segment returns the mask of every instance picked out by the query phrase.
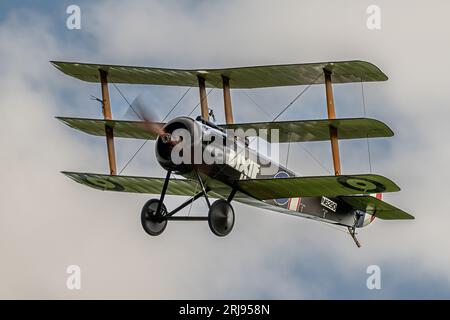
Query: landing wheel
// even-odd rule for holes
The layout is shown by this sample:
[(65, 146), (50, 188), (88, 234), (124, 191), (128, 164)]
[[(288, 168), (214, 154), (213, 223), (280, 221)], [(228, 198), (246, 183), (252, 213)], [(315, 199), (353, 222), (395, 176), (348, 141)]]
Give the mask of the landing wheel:
[(152, 199), (147, 201), (142, 209), (141, 214), (141, 222), (142, 226), (146, 233), (152, 236), (157, 236), (161, 234), (165, 229), (167, 224), (167, 220), (161, 220), (161, 216), (165, 216), (167, 214), (167, 210), (164, 204), (161, 204), (160, 216), (156, 216), (156, 213), (160, 200), (156, 199)]
[(235, 218), (234, 211), (231, 205), (227, 201), (220, 199), (214, 202), (211, 206), (209, 210), (208, 217), (208, 223), (211, 230), (214, 234), (220, 237), (224, 237), (230, 233), (234, 225)]

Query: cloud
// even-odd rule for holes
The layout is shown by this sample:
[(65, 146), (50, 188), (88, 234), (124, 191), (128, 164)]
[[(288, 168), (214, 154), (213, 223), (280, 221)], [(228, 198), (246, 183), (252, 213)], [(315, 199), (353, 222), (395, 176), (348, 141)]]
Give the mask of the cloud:
[[(347, 0), (345, 5), (327, 2), (265, 1), (187, 2), (183, 5), (160, 1), (136, 1), (126, 4), (113, 1), (80, 2), (83, 16), (82, 30), (69, 32), (55, 25), (55, 17), (14, 10), (0, 24), (0, 42), (9, 44), (0, 47), (2, 69), (0, 104), (2, 147), (0, 247), (2, 252), (1, 298), (318, 298), (449, 297), (450, 260), (444, 249), (450, 243), (446, 228), (449, 221), (446, 205), (449, 152), (445, 145), (449, 99), (445, 89), (448, 45), (444, 40), (446, 2), (434, 1), (435, 6), (416, 3), (379, 1), (382, 9), (382, 30), (376, 33), (365, 28), (365, 3)], [(378, 173), (391, 177), (403, 187), (402, 193), (386, 195), (385, 199), (417, 215), (415, 222), (378, 222), (359, 232), (364, 248), (356, 249), (347, 235), (325, 225), (254, 209), (236, 203), (237, 223), (231, 235), (224, 239), (215, 238), (204, 223), (170, 223), (162, 237), (150, 238), (140, 229), (139, 212), (148, 195), (104, 193), (75, 184), (59, 174), (59, 170), (106, 172), (104, 140), (74, 132), (55, 121), (53, 115), (99, 116), (99, 106), (89, 100), (89, 94), (98, 94), (98, 87), (65, 77), (47, 62), (58, 59), (179, 67), (210, 67), (359, 59), (369, 60), (379, 65), (390, 77), (389, 82), (364, 85), (367, 115), (387, 121), (397, 134), (390, 141), (371, 141), (373, 169)], [(274, 115), (296, 95), (299, 88), (248, 91), (260, 107), (255, 106), (242, 91), (233, 91), (235, 118), (244, 121), (270, 119), (260, 108)], [(293, 119), (325, 116), (323, 88), (315, 86), (283, 116)], [(356, 85), (335, 86), (338, 115), (359, 116), (363, 114), (360, 87)], [(342, 147), (344, 172), (368, 171), (365, 143), (345, 143)], [(142, 92), (156, 97), (152, 103), (162, 108), (175, 102), (185, 89), (178, 88), (123, 87), (130, 98)], [(126, 173), (163, 176), (153, 157), (153, 147), (150, 142)], [(326, 172), (299, 147), (292, 146), (290, 162), (294, 170), (306, 174)], [(366, 269), (369, 264), (380, 264), (383, 274), (383, 290), (376, 292), (365, 289)], [(76, 292), (65, 289), (66, 266), (77, 263), (82, 268), (82, 290)], [(325, 144), (305, 144), (307, 148), (329, 168), (329, 146)], [(140, 142), (119, 141), (119, 164), (124, 163)], [(196, 91), (192, 90), (177, 112), (181, 114), (196, 105)], [(126, 105), (111, 87), (115, 114), (123, 114)], [(209, 101), (220, 111), (222, 95), (217, 90)], [(193, 214), (205, 214), (205, 205), (200, 203), (191, 208)], [(170, 196), (168, 206), (175, 206), (180, 200)]]

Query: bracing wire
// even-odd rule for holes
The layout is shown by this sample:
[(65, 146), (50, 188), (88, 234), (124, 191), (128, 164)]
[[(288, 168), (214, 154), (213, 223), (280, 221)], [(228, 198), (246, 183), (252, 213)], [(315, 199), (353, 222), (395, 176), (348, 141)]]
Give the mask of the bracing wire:
[[(199, 183), (197, 183), (192, 196), (194, 197), (197, 192), (199, 185)], [(194, 202), (190, 202), (192, 203), (190, 204), (187, 216), (190, 216), (191, 210)]]
[[(310, 84), (304, 88), (295, 96), (293, 100), (292, 100), (275, 116), (271, 122), (275, 121), (284, 113), (312, 86), (312, 84)], [(316, 158), (307, 148), (300, 144), (295, 144), (298, 145), (304, 151), (323, 169), (330, 174), (331, 174), (331, 172), (327, 167), (323, 165), (323, 163)], [(243, 91), (245, 95), (249, 98), (249, 100), (261, 110), (270, 116), (265, 109), (260, 106), (253, 98), (244, 91)], [(320, 74), (314, 79), (313, 83), (315, 83), (317, 79), (322, 75)]]
[(132, 105), (122, 92), (114, 82), (112, 82), (113, 85), (123, 99), (124, 99), (131, 109), (135, 114), (138, 118), (142, 119), (142, 118), (135, 110)]
[[(273, 122), (275, 121), (288, 109), (306, 92), (312, 85), (313, 84), (310, 84), (304, 88), (289, 104), (278, 113), (272, 121)], [(317, 80), (318, 76), (314, 81), (314, 83), (316, 79)]]
[[(142, 144), (136, 151), (132, 156), (126, 163), (123, 168), (119, 171), (119, 175), (123, 174), (122, 173), (134, 159), (141, 150), (150, 139), (146, 139)], [(161, 122), (164, 122), (166, 119), (170, 114), (179, 104), (187, 94), (190, 90), (190, 86), (183, 94), (181, 97), (174, 105), (165, 116)], [(127, 103), (136, 115), (140, 118), (142, 118), (134, 109), (128, 99), (123, 94), (115, 84), (116, 83), (112, 83), (122, 97)]]
[[(366, 110), (365, 95), (363, 82), (363, 78), (361, 75), (361, 90), (363, 109), (364, 117), (366, 117)], [(370, 143), (368, 135), (367, 135), (366, 139), (367, 143), (368, 158), (369, 164), (369, 168), (371, 174), (372, 172), (372, 165), (371, 156)]]
[[(312, 86), (312, 84), (310, 84), (304, 88), (286, 107), (282, 109), (272, 121), (273, 122), (276, 120), (285, 112)], [(327, 167), (323, 165), (323, 163), (316, 158), (307, 148), (300, 144), (295, 144), (297, 145), (307, 153), (315, 162), (319, 164), (320, 167), (326, 171), (331, 174), (331, 172)], [(320, 74), (314, 79), (313, 83), (315, 83), (317, 79), (322, 75)]]
[[(200, 105), (201, 101), (199, 101), (187, 116), (188, 116), (188, 117), (192, 115), (192, 113), (196, 110), (199, 105)], [(210, 88), (210, 89), (207, 93), (205, 98), (209, 96), (209, 95), (214, 89), (215, 88)]]
[[(150, 139), (146, 139), (144, 142), (137, 150), (127, 162), (123, 168), (119, 171), (119, 175), (124, 171), (137, 155), (149, 140)], [(170, 114), (177, 107), (187, 94), (190, 91), (191, 87), (189, 87), (175, 104), (169, 111), (165, 116), (161, 122), (164, 122)], [(137, 114), (136, 112), (131, 105), (128, 100), (120, 91), (117, 86), (113, 83), (115, 87), (134, 112)], [(188, 115), (189, 116), (191, 115), (200, 104), (203, 101), (199, 101), (199, 102), (192, 110)], [(213, 86), (208, 92), (205, 98), (206, 99), (213, 90), (214, 88)]]
[[(286, 107), (284, 107), (282, 111), (279, 113), (277, 115), (271, 122), (273, 122), (278, 118), (290, 107), (311, 87), (311, 84), (304, 88), (303, 88), (297, 96), (291, 101), (289, 103)], [(303, 146), (300, 145), (301, 148), (315, 161), (326, 171), (331, 174), (331, 171), (322, 164), (312, 153)], [(252, 102), (263, 111), (265, 112), (265, 111), (257, 102), (252, 99), (251, 99), (249, 95), (247, 95)], [(233, 157), (236, 158), (242, 151), (242, 150)], [(318, 75), (314, 81), (312, 82), (314, 82), (322, 75)]]
[(285, 163), (286, 168), (288, 167), (289, 155), (290, 151), (291, 139), (291, 133), (289, 133), (289, 139), (287, 151), (286, 160), (286, 165)]
[(161, 121), (162, 122), (164, 122), (171, 113), (179, 104), (184, 98), (191, 89), (191, 87), (189, 87), (180, 98), (177, 102), (169, 111)]

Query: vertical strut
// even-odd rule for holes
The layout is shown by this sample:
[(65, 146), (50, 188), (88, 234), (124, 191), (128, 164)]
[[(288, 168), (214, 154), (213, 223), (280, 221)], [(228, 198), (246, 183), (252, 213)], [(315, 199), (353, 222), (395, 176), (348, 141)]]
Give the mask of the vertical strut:
[(222, 75), (223, 85), (224, 108), (225, 114), (226, 124), (233, 124), (234, 122), (232, 111), (232, 105), (231, 100), (230, 87), (229, 78), (225, 76)]
[[(112, 120), (112, 116), (110, 102), (108, 86), (107, 77), (107, 72), (101, 69), (99, 70), (100, 74), (101, 85), (102, 97), (102, 109), (103, 115), (105, 120)], [(116, 175), (117, 170), (116, 167), (114, 140), (113, 128), (107, 125), (105, 125), (106, 140), (107, 144), (108, 159), (110, 171), (110, 175)]]
[[(335, 175), (341, 175), (341, 169), (339, 149), (337, 128), (330, 125), (330, 135), (333, 163)], [(326, 94), (328, 119), (335, 119), (336, 117), (335, 111), (333, 94), (331, 76), (331, 72), (325, 69), (324, 68)]]
[(209, 116), (207, 99), (206, 88), (205, 80), (203, 77), (199, 76), (198, 77), (199, 89), (200, 97), (201, 115), (203, 119), (208, 120), (209, 120)]

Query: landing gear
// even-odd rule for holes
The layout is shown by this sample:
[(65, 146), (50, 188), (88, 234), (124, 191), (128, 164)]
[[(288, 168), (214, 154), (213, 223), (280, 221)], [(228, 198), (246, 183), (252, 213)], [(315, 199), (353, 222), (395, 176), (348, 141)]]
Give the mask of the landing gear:
[[(235, 218), (234, 211), (230, 203), (237, 191), (233, 189), (227, 200), (220, 199), (211, 204), (208, 197), (209, 187), (205, 187), (200, 175), (196, 171), (196, 175), (202, 190), (196, 194), (172, 211), (168, 212), (163, 203), (170, 179), (171, 172), (168, 171), (162, 190), (160, 199), (151, 199), (145, 204), (141, 212), (141, 223), (146, 233), (153, 236), (158, 236), (164, 231), (169, 220), (177, 221), (204, 221), (208, 220), (209, 227), (214, 234), (220, 237), (228, 235), (231, 231), (234, 225)], [(208, 216), (173, 216), (179, 211), (191, 204), (202, 196), (204, 197), (209, 209)]]
[(234, 211), (231, 205), (225, 200), (219, 199), (214, 202), (211, 206), (209, 210), (208, 217), (208, 222), (210, 229), (216, 236), (223, 237), (229, 234), (234, 226), (235, 216)]
[(146, 233), (152, 236), (157, 236), (161, 234), (165, 230), (167, 223), (167, 219), (164, 218), (167, 214), (167, 210), (164, 204), (162, 202), (160, 206), (160, 211), (158, 215), (158, 208), (160, 203), (160, 199), (152, 199), (147, 201), (142, 209), (141, 214), (141, 222), (142, 226)]

